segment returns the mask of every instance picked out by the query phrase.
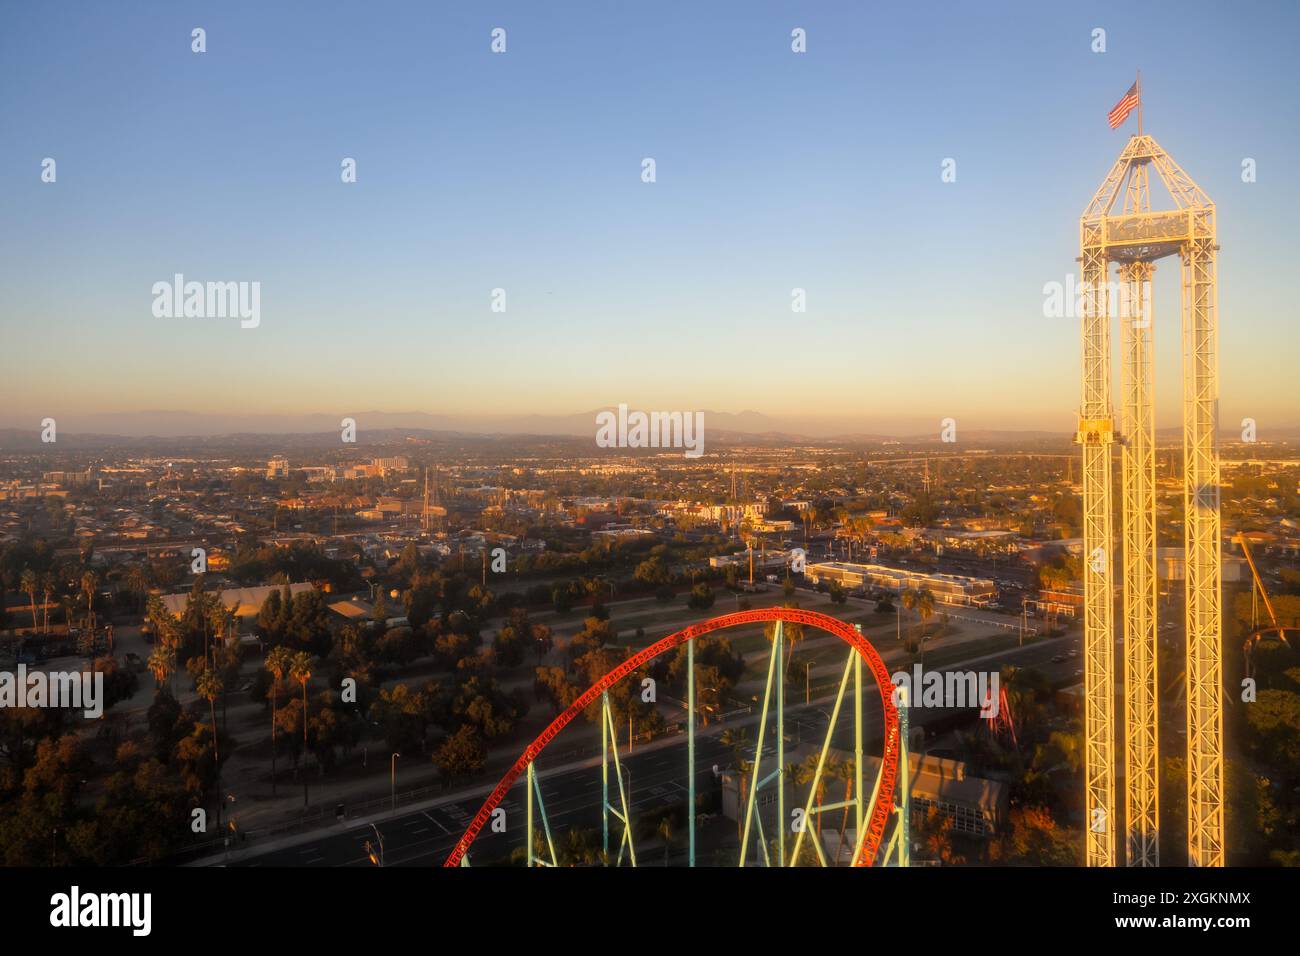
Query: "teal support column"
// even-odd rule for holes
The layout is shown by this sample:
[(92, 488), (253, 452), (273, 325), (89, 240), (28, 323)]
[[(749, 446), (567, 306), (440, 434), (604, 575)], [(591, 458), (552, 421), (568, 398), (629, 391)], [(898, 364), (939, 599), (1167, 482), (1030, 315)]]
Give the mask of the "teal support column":
[[(772, 697), (773, 680), (776, 675), (777, 657), (773, 652), (769, 657), (769, 665), (759, 724), (750, 784), (738, 861), (739, 868), (745, 866), (758, 789), (762, 784), (759, 776), (768, 719), (769, 709)], [(766, 842), (762, 842), (763, 854), (767, 856)]]
[(534, 842), (534, 816), (533, 807), (534, 785), (534, 764), (529, 763), (526, 774), (526, 866), (531, 869), (535, 865)]
[(776, 742), (777, 752), (776, 759), (777, 763), (775, 783), (777, 788), (777, 866), (785, 866), (786, 861), (785, 848), (785, 838), (787, 827), (785, 811), (785, 792), (784, 777), (785, 773), (784, 750), (784, 695), (785, 669), (782, 663), (784, 636), (783, 622), (778, 620), (776, 624), (773, 646), (773, 651), (776, 656), (777, 676), (776, 690), (777, 698), (777, 737)]
[[(864, 799), (863, 725), (862, 680), (862, 657), (855, 647), (851, 652), (854, 658), (854, 708), (855, 730), (855, 810), (856, 842), (861, 843), (864, 823)], [(863, 628), (858, 623), (854, 628), (860, 636)]]
[(688, 747), (688, 867), (695, 867), (696, 831), (696, 799), (695, 792), (696, 782), (695, 745), (695, 711), (696, 703), (695, 688), (694, 639), (687, 642), (687, 725)]
[(910, 703), (910, 689), (899, 687), (898, 691), (899, 697), (900, 758), (899, 837), (899, 850), (898, 855), (899, 867), (910, 867), (910, 768), (909, 745), (909, 724), (908, 715)]
[(609, 740), (608, 733), (608, 698), (606, 692), (602, 696), (602, 713), (601, 717), (602, 737), (602, 846), (604, 854), (608, 857), (609, 849), (609, 804), (608, 757)]
[(532, 797), (536, 798), (537, 814), (541, 819), (544, 836), (550, 858), (549, 866), (554, 867), (559, 866), (549, 825), (539, 781), (536, 775), (534, 764), (529, 764), (528, 770), (529, 782), (531, 784), (529, 806), (530, 836), (530, 853), (537, 865), (548, 865), (542, 860), (538, 860), (535, 853), (531, 852), (533, 838), (531, 823), (533, 815), (532, 810)]

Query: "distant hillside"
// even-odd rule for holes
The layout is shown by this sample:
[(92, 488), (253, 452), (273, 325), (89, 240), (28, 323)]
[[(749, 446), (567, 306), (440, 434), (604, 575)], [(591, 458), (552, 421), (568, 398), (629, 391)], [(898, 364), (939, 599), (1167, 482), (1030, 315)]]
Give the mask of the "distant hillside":
[[(0, 451), (39, 452), (139, 449), (163, 454), (205, 451), (338, 447), (341, 415), (306, 415), (222, 416), (166, 411), (86, 416), (59, 422), (57, 447), (41, 443), (39, 424), (28, 429), (0, 428)], [(1047, 447), (1068, 444), (1073, 437), (1069, 431), (958, 428), (956, 446), (944, 446), (936, 423), (932, 430), (910, 421), (894, 429), (854, 429), (837, 420), (824, 421), (776, 418), (752, 411), (736, 413), (705, 411), (705, 446), (740, 444), (788, 445), (825, 443), (845, 445), (894, 445), (950, 451), (971, 446)], [(562, 415), (465, 416), (422, 413), (361, 412), (347, 416), (356, 419), (358, 447), (406, 441), (463, 442), (496, 442), (529, 438), (588, 441), (594, 438), (597, 409), (587, 412)], [(1300, 442), (1300, 425), (1260, 430), (1259, 439), (1266, 443)], [(1157, 429), (1160, 444), (1177, 443), (1182, 433), (1177, 427)], [(1221, 438), (1229, 443), (1240, 438), (1237, 429), (1222, 429)]]

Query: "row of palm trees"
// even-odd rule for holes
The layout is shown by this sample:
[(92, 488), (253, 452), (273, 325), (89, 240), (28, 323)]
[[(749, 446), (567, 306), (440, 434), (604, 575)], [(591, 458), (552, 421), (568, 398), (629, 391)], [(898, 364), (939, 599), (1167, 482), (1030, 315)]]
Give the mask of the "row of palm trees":
[[(306, 651), (293, 652), (282, 645), (273, 648), (265, 655), (264, 666), (272, 678), (271, 691), (272, 793), (275, 797), (277, 780), (276, 769), (276, 718), (279, 685), (287, 675), (301, 685), (303, 697), (303, 715), (302, 724), (304, 753), (306, 752), (308, 739), (308, 701), (307, 686), (312, 675), (313, 659)], [(307, 801), (306, 773), (303, 773), (304, 805)]]
[[(265, 654), (263, 665), (272, 678), (271, 692), (272, 794), (276, 794), (277, 719), (278, 695), (281, 683), (288, 677), (301, 685), (303, 698), (303, 715), (302, 724), (304, 753), (308, 742), (309, 703), (307, 690), (314, 666), (313, 658), (305, 651), (294, 652), (283, 646), (276, 646)], [(229, 639), (235, 626), (234, 611), (225, 607), (218, 593), (203, 611), (205, 626), (204, 667), (195, 677), (195, 688), (201, 699), (208, 700), (215, 755), (220, 766), (215, 700), (225, 692), (225, 680), (217, 664), (215, 648), (210, 653), (208, 643), (209, 633)], [(155, 643), (147, 664), (159, 688), (169, 683), (177, 668), (177, 657), (182, 634), (179, 622), (156, 594), (148, 599), (146, 616), (154, 628)], [(307, 801), (307, 781), (304, 773), (304, 801)]]
[[(20, 579), (20, 590), (28, 595), (33, 629), (47, 634), (49, 630), (49, 610), (52, 597), (60, 591), (59, 576), (53, 571), (38, 573), (29, 568), (23, 570)], [(69, 580), (68, 588), (79, 587), (74, 593), (84, 597), (86, 609), (86, 623), (93, 633), (95, 620), (94, 600), (100, 581), (98, 573), (88, 569), (81, 573), (79, 581)], [(73, 593), (63, 595), (62, 604), (66, 623), (72, 623)], [(41, 596), (42, 621), (37, 618), (37, 595)]]

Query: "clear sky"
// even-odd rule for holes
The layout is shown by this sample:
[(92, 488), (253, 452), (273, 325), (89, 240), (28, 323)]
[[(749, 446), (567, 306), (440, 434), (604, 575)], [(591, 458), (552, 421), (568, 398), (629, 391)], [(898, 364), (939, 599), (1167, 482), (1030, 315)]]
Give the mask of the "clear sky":
[[(1043, 286), (1076, 270), (1079, 214), (1136, 124), (1109, 131), (1105, 114), (1143, 69), (1146, 127), (1219, 205), (1223, 423), (1300, 424), (1296, 368), (1300, 345), (1294, 277), (1300, 270), (1296, 42), (1300, 18), (1294, 3), (522, 3), (8, 3), (0, 18), (0, 426), (31, 426), (49, 414), (71, 428), (91, 413), (163, 408), (229, 414), (383, 411), (568, 413), (625, 402), (634, 407), (847, 416), (871, 425), (934, 417), (982, 427), (1072, 429), (1078, 397), (1078, 321), (1043, 317)], [(189, 279), (261, 282), (261, 326), (242, 330), (237, 320), (153, 317), (151, 286), (178, 273)], [(1156, 289), (1160, 424), (1179, 420), (1177, 260), (1162, 261)], [(356, 158), (358, 183), (340, 182), (342, 158)], [(791, 288), (806, 288), (807, 313), (791, 313)], [(207, 53), (191, 53), (191, 28), (207, 30)], [(492, 28), (507, 30), (507, 53), (490, 52)], [(807, 30), (807, 54), (790, 52), (793, 28)], [(57, 183), (40, 182), (43, 158), (57, 160)], [(1241, 182), (1242, 158), (1256, 159), (1258, 182)], [(641, 182), (642, 158), (657, 161), (657, 183)], [(955, 158), (957, 182), (941, 183), (940, 163)], [(489, 310), (495, 287), (506, 289), (507, 312)], [(1095, 27), (1106, 29), (1106, 53), (1090, 50)]]

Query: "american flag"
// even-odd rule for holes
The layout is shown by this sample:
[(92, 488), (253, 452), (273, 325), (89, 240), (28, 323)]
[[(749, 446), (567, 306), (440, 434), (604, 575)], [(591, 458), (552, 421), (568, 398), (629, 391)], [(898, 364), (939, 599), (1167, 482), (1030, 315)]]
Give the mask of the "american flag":
[(1119, 127), (1139, 104), (1140, 100), (1137, 83), (1134, 83), (1108, 114), (1108, 120), (1111, 130)]

